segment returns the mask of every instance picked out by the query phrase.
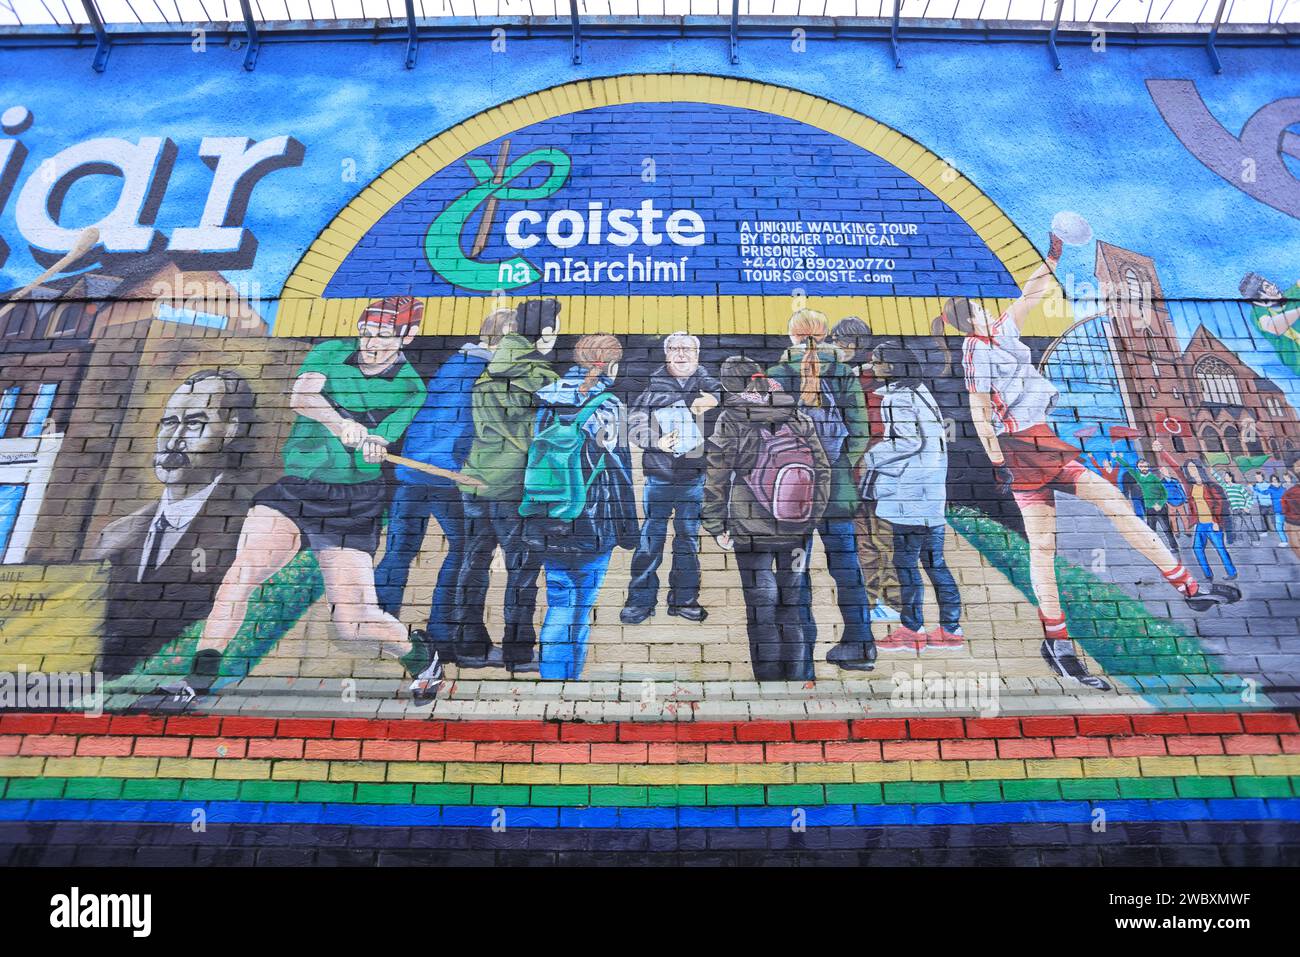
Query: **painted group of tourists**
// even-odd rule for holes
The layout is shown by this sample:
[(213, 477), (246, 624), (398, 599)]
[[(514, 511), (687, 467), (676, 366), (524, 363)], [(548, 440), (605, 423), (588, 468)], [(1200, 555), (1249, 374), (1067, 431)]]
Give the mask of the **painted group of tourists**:
[[(729, 554), (743, 595), (753, 674), (760, 681), (812, 681), (817, 637), (810, 569), (817, 539), (834, 583), (839, 622), (826, 660), (846, 671), (871, 671), (880, 652), (963, 648), (962, 597), (945, 557), (949, 433), (943, 411), (925, 382), (925, 358), (903, 339), (874, 337), (864, 320), (798, 309), (788, 321), (789, 347), (773, 365), (739, 354), (723, 360), (715, 377), (700, 365), (700, 340), (682, 331), (663, 340), (664, 359), (629, 403), (617, 393), (624, 344), (608, 333), (578, 336), (566, 369), (553, 364), (562, 321), (558, 301), (537, 298), (487, 315), (478, 333), (423, 383), (403, 353), (419, 331), (423, 304), (409, 296), (375, 301), (360, 315), (356, 338), (315, 345), (296, 376), (290, 405), (297, 418), (283, 450), (284, 477), (256, 495), (181, 691), (189, 699), (207, 692), (222, 670), (222, 654), (246, 620), (253, 593), (304, 548), (316, 555), (336, 638), (402, 663), (414, 702), (430, 703), (443, 685), (445, 663), (566, 681), (582, 675), (594, 610), (615, 548), (632, 552), (621, 625), (632, 628), (657, 614), (669, 524), (673, 533), (665, 612), (687, 623), (705, 622), (699, 557), (701, 529)], [(1059, 438), (1048, 423), (1059, 392), (1036, 368), (1019, 329), (1050, 286), (1062, 243), (1053, 234), (1047, 259), (1007, 310), (992, 316), (974, 299), (949, 299), (932, 331), (961, 333), (961, 366), (975, 433), (991, 467), (990, 481), (1018, 505), (1027, 538), (1030, 582), (1043, 632), (1041, 656), (1054, 674), (1088, 688), (1110, 688), (1082, 662), (1068, 629), (1056, 573), (1056, 494), (1074, 495), (1096, 507), (1190, 607), (1200, 612), (1242, 597), (1235, 585), (1211, 580), (1203, 546), (1223, 548), (1212, 529), (1196, 541), (1204, 582), (1183, 567), (1166, 526), (1137, 514), (1119, 487), (1082, 463), (1080, 448)], [(411, 629), (400, 621), (410, 571), (433, 518), (446, 542), (425, 626)], [(485, 620), (491, 565), (498, 552), (505, 563), (504, 629), (493, 637)], [(1191, 481), (1188, 501), (1212, 511), (1216, 500), (1204, 482)], [(923, 571), (933, 588), (939, 618), (926, 629)], [(540, 631), (533, 622), (542, 582), (547, 604)], [(640, 507), (633, 478), (633, 448), (641, 457)]]

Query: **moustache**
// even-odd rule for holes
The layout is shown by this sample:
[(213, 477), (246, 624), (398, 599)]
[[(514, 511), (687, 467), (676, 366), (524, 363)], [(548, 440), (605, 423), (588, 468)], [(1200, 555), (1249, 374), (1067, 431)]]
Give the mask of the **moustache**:
[(177, 450), (168, 450), (155, 456), (154, 464), (158, 469), (171, 470), (190, 467), (193, 462), (187, 453)]

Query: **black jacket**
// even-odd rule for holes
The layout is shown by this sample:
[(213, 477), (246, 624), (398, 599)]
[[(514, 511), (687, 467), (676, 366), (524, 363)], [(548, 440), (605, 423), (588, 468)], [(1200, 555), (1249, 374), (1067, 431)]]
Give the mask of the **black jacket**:
[(701, 393), (710, 394), (718, 398), (721, 392), (719, 382), (701, 368), (685, 379), (677, 379), (663, 365), (651, 375), (647, 386), (632, 403), (629, 414), (629, 434), (634, 444), (643, 449), (642, 465), (646, 475), (669, 481), (690, 481), (705, 470), (705, 450), (702, 446), (685, 455), (679, 457), (656, 448), (662, 434), (653, 413), (681, 401), (688, 408)]
[[(588, 436), (582, 448), (583, 473), (589, 481), (584, 512), (573, 520), (554, 519), (546, 516), (528, 516), (523, 519), (523, 540), (544, 558), (546, 552), (562, 552), (594, 555), (611, 551), (617, 547), (634, 550), (638, 542), (639, 531), (629, 449), (620, 439), (613, 449), (607, 449), (593, 437)], [(538, 432), (556, 415), (572, 415), (577, 413), (579, 405), (560, 404), (546, 406), (538, 417)], [(616, 401), (605, 406), (621, 408), (621, 404)]]
[(780, 391), (771, 393), (766, 402), (753, 404), (728, 394), (707, 447), (707, 475), (703, 499), (702, 522), (707, 532), (714, 536), (729, 533), (737, 549), (783, 549), (797, 547), (807, 539), (808, 529), (792, 529), (777, 520), (758, 502), (744, 479), (756, 463), (761, 442), (760, 429), (773, 431), (785, 425), (809, 443), (815, 459), (816, 485), (811, 525), (820, 520), (827, 509), (831, 484), (831, 468), (811, 420), (799, 410), (793, 397)]
[[(217, 590), (234, 559), (243, 522), (251, 504), (247, 486), (234, 477), (219, 482), (171, 552), (158, 567), (146, 568), (141, 578), (139, 568), (158, 505), (156, 501), (106, 526), (86, 556), (93, 561), (108, 561), (110, 568), (104, 635), (98, 667), (109, 678), (128, 673), (141, 662), (153, 656), (194, 622), (206, 618), (211, 611)], [(203, 562), (199, 571), (195, 570), (195, 549), (202, 549)]]

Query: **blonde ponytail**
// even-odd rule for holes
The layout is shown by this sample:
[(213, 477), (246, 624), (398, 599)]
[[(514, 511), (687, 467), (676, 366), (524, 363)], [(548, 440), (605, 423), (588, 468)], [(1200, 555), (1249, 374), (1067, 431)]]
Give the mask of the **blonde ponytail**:
[(822, 402), (821, 389), (821, 365), (817, 347), (828, 335), (828, 324), (825, 314), (805, 309), (794, 312), (789, 324), (789, 334), (792, 340), (803, 343), (805, 348), (800, 367), (801, 387), (800, 391), (802, 404), (809, 407), (820, 407)]

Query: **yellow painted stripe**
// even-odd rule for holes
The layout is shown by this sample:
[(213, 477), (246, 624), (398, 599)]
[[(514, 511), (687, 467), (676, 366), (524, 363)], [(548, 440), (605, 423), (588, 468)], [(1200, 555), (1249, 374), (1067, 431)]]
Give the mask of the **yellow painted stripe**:
[[(793, 307), (791, 297), (724, 296), (560, 297), (562, 332), (569, 334), (661, 335), (683, 330), (700, 335), (753, 335), (778, 336), (786, 334)], [(864, 319), (878, 335), (930, 335), (932, 321), (940, 312), (942, 301), (933, 297), (899, 297), (809, 296), (806, 306), (825, 313), (832, 323), (852, 314)], [(371, 300), (362, 297), (311, 301), (282, 299), (274, 330), (276, 336), (348, 337), (356, 334), (356, 320)], [(498, 308), (511, 308), (532, 296), (486, 296), (424, 297), (425, 310), (420, 335), (476, 336), (483, 318)], [(994, 315), (1010, 305), (1011, 299), (980, 299)]]
[(1169, 758), (1075, 758), (948, 761), (928, 760), (865, 762), (642, 764), (542, 764), (487, 762), (435, 762), (161, 758), (65, 757), (0, 757), (0, 777), (158, 777), (162, 778), (376, 782), (410, 781), (485, 784), (622, 784), (626, 785), (840, 783), (896, 781), (928, 781), (1197, 776), (1275, 776), (1300, 774), (1300, 755), (1208, 756)]

